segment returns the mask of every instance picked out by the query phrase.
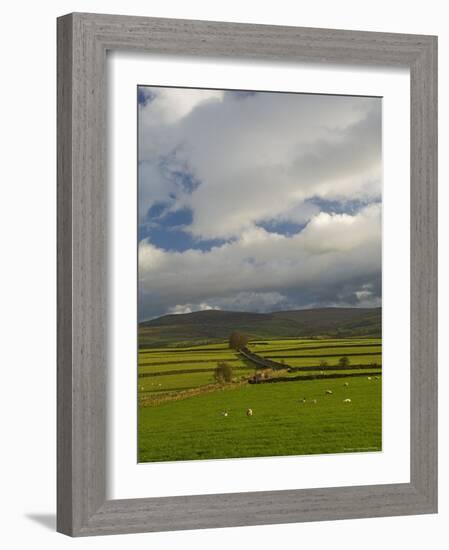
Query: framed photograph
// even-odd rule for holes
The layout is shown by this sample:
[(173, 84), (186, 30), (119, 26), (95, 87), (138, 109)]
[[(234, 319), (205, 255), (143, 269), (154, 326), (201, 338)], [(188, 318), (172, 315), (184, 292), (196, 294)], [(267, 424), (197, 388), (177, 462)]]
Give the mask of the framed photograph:
[(58, 531), (73, 536), (205, 528), (428, 513), (437, 512), (437, 38), (427, 36), (72, 13), (58, 19)]

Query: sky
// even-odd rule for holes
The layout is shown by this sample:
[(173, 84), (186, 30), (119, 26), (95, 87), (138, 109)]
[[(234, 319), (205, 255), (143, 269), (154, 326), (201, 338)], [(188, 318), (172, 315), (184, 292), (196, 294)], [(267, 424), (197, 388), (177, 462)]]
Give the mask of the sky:
[(162, 315), (212, 309), (261, 312), (317, 307), (373, 307), (381, 305), (381, 189), (382, 183), (381, 98), (266, 92), (230, 91), (139, 86), (138, 91), (138, 219), (139, 319), (151, 319)]

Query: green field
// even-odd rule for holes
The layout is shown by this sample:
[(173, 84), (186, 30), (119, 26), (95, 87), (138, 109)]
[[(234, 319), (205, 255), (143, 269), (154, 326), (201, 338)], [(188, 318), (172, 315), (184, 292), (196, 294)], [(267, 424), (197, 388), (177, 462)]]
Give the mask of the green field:
[[(186, 347), (170, 346), (139, 349), (138, 365), (139, 429), (139, 462), (332, 453), (381, 450), (381, 338), (291, 338), (249, 341), (250, 351), (279, 365), (278, 369), (264, 369), (234, 350), (229, 349), (227, 342), (200, 343)], [(213, 375), (218, 361), (226, 361), (232, 368), (232, 381), (218, 384)], [(268, 380), (257, 383), (249, 383), (256, 373), (263, 373)], [(338, 366), (342, 356), (347, 357), (348, 364)], [(254, 414), (249, 417), (245, 413), (250, 407)]]

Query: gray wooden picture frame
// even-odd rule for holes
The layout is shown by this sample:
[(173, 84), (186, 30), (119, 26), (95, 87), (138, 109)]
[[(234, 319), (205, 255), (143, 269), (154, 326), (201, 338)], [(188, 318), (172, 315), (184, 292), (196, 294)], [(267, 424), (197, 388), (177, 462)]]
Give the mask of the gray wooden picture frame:
[[(437, 511), (437, 37), (430, 36), (271, 26), (75, 13), (58, 18), (58, 436), (57, 531), (74, 536), (205, 528), (432, 513)], [(411, 76), (411, 295), (411, 478), (409, 483), (396, 484), (116, 500), (106, 499), (106, 441), (107, 319), (107, 242), (106, 113), (106, 54), (108, 50), (130, 50), (149, 53), (253, 59), (347, 63), (409, 67)]]

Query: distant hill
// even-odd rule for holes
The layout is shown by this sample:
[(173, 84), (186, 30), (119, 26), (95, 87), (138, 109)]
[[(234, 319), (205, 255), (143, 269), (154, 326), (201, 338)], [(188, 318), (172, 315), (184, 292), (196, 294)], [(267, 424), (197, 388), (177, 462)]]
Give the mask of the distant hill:
[(183, 314), (169, 315), (139, 323), (139, 347), (180, 346), (201, 343), (222, 341), (227, 339), (232, 331), (244, 332), (252, 339), (329, 336), (327, 337), (349, 337), (360, 336), (381, 337), (381, 308), (320, 308), (264, 313), (258, 313), (211, 310)]

